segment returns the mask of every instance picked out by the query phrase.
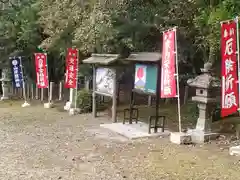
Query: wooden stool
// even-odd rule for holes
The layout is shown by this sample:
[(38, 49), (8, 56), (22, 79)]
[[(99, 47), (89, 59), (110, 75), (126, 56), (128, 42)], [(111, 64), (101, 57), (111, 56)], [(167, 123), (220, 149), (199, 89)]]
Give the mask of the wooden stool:
[[(128, 120), (130, 125), (131, 123), (132, 125), (132, 120), (136, 120), (135, 121), (137, 124), (138, 122), (139, 111), (138, 108), (134, 108), (133, 106), (132, 111), (133, 112), (130, 112), (130, 108), (128, 108), (124, 109), (124, 113), (123, 124), (125, 124), (126, 120)], [(127, 115), (127, 114), (129, 114), (128, 118)]]
[[(158, 116), (158, 118), (155, 117), (157, 116), (149, 116), (149, 126), (148, 133), (151, 134), (151, 129), (154, 128), (154, 132), (157, 133), (157, 129), (160, 128), (162, 128), (162, 132), (164, 132), (165, 125), (165, 121), (166, 117), (164, 116)], [(154, 123), (152, 126), (153, 121)]]

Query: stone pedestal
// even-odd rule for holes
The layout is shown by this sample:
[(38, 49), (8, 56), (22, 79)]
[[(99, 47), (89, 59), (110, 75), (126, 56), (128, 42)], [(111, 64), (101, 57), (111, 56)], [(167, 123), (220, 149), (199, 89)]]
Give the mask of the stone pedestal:
[(197, 121), (196, 128), (192, 130), (188, 130), (188, 132), (187, 133), (191, 135), (192, 142), (195, 143), (203, 143), (210, 140), (211, 139), (215, 139), (218, 135), (217, 133), (213, 133), (211, 130), (212, 119), (212, 112), (214, 109), (216, 102), (217, 102), (215, 93), (217, 89), (220, 85), (218, 80), (214, 77), (211, 75), (211, 71), (210, 70), (211, 64), (207, 63), (206, 63), (201, 71), (202, 71), (202, 74), (193, 79), (188, 80), (188, 84), (191, 86), (196, 87), (196, 96), (193, 97), (192, 100), (198, 103), (199, 115), (199, 117)]
[(192, 142), (197, 143), (203, 143), (210, 140), (215, 139), (219, 135), (216, 133), (212, 133), (211, 130), (211, 126), (212, 122), (211, 117), (211, 113), (213, 109), (212, 106), (215, 102), (215, 99), (211, 98), (205, 99), (207, 98), (201, 97), (196, 97), (198, 96), (194, 97), (193, 96), (192, 100), (198, 102), (199, 116), (198, 120), (197, 121), (196, 128), (192, 130), (188, 130), (188, 133), (192, 135), (191, 136)]

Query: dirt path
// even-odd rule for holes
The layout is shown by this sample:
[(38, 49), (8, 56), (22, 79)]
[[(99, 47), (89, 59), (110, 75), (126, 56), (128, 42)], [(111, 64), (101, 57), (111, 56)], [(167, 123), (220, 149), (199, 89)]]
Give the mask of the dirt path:
[(220, 148), (213, 144), (202, 146), (179, 146), (168, 143), (168, 139), (157, 139), (130, 141), (120, 136), (99, 127), (99, 124), (104, 122), (104, 119), (93, 120), (90, 115), (81, 115), (73, 117), (69, 117), (67, 113), (54, 110), (44, 110), (41, 105), (25, 109), (17, 107), (6, 108), (1, 106), (0, 111), (0, 179), (5, 180), (56, 180), (60, 179), (65, 180), (168, 180), (225, 180), (240, 180), (239, 171), (240, 162), (237, 158), (228, 156), (228, 149)]

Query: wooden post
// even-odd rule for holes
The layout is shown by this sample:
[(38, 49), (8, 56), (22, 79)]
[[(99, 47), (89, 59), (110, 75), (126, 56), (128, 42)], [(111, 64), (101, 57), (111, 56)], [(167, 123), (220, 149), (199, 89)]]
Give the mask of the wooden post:
[(121, 83), (117, 82), (117, 98), (116, 96), (117, 100), (117, 105), (121, 104), (120, 103), (120, 84)]
[(63, 100), (62, 99), (63, 87), (62, 81), (60, 81), (59, 86), (59, 101)]
[[(131, 79), (132, 83), (131, 81), (131, 88), (130, 97), (129, 112), (129, 124), (132, 124), (132, 117), (133, 113), (134, 101), (134, 76), (132, 76)], [(133, 68), (132, 71), (134, 69), (134, 65), (132, 68)], [(124, 122), (125, 124), (125, 119)]]
[(92, 100), (92, 113), (94, 118), (97, 117), (96, 104), (96, 92), (95, 94), (96, 90), (96, 68), (93, 64), (93, 81), (92, 79), (93, 85)]
[(48, 98), (50, 104), (52, 101), (52, 96), (53, 90), (54, 82), (50, 82), (49, 93), (49, 100)]
[(85, 76), (85, 89), (88, 90), (89, 90), (89, 82), (90, 82), (89, 78)]
[(35, 95), (35, 99), (38, 100), (39, 98), (39, 90), (36, 84)]
[(148, 97), (148, 105), (149, 107), (152, 106), (152, 96), (150, 94)]
[(27, 99), (31, 98), (30, 97), (30, 86), (29, 82), (25, 85), (27, 85)]
[(45, 100), (44, 99), (44, 88), (41, 88), (41, 101)]
[(112, 120), (114, 123), (117, 122), (117, 79), (116, 72), (117, 74), (116, 70), (114, 70), (115, 72), (113, 79), (113, 88), (112, 103)]
[(186, 104), (188, 100), (189, 86), (186, 85), (185, 87), (184, 100), (184, 104)]
[(32, 82), (31, 85), (31, 99), (34, 99), (34, 86)]
[[(160, 93), (159, 94), (160, 90), (160, 79), (161, 75), (160, 71), (160, 67), (158, 64), (157, 72), (158, 76), (157, 77), (157, 81), (156, 96), (156, 101), (155, 112), (156, 118), (155, 116), (154, 127), (154, 133), (157, 133), (157, 126), (159, 115), (159, 107)], [(162, 133), (164, 130), (164, 128), (162, 128)]]

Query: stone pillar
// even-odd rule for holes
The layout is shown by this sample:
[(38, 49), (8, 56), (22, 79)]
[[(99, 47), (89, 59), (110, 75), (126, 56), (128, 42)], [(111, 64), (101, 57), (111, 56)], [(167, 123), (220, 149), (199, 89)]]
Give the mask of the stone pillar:
[(2, 90), (3, 94), (2, 95), (1, 100), (8, 100), (9, 98), (8, 86), (6, 81), (2, 81)]
[(5, 100), (9, 99), (9, 86), (8, 82), (10, 81), (9, 76), (9, 69), (6, 68), (2, 70), (2, 79), (1, 77), (2, 85), (2, 90), (3, 94), (2, 95), (1, 100)]
[(203, 103), (199, 103), (198, 105), (199, 111), (199, 117), (197, 121), (196, 128), (196, 130), (203, 131), (205, 131), (210, 132), (211, 130), (211, 114), (212, 108), (208, 105)]

